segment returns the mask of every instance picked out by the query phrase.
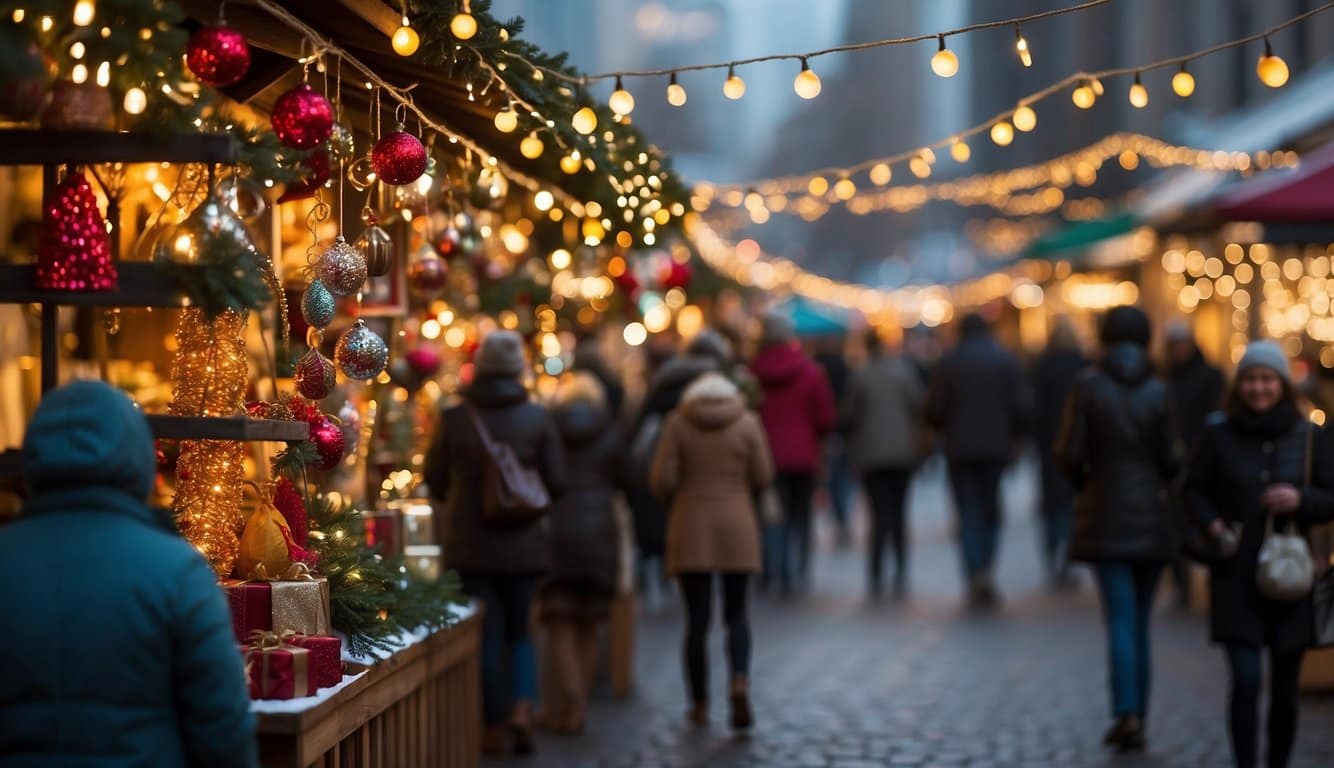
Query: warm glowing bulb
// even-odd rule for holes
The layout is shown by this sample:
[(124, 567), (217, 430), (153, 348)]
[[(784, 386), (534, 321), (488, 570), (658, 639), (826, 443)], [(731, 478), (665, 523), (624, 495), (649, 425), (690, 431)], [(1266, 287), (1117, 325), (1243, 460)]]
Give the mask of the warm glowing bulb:
[(582, 166), (582, 162), (581, 158), (577, 151), (562, 157), (559, 163), (562, 171), (569, 176), (578, 173)]
[(1015, 111), (1012, 117), (1012, 121), (1015, 128), (1020, 131), (1027, 132), (1034, 130), (1036, 126), (1037, 120), (1035, 111), (1029, 106), (1025, 104), (1021, 104)]
[(476, 20), (469, 12), (462, 12), (455, 15), (450, 22), (450, 29), (452, 34), (459, 40), (470, 40), (476, 33), (478, 28)]
[(951, 146), (950, 152), (952, 157), (956, 162), (963, 163), (968, 161), (971, 156), (971, 150), (968, 144), (961, 140), (956, 140)]
[(948, 78), (954, 76), (958, 71), (959, 63), (956, 55), (945, 47), (944, 36), (939, 36), (939, 49), (931, 60), (931, 66), (934, 73), (941, 77)]
[(105, 61), (98, 65), (96, 76), (96, 84), (102, 87), (107, 87), (110, 82), (110, 63)]
[(536, 159), (542, 155), (544, 150), (544, 144), (536, 133), (531, 133), (520, 142), (520, 151), (523, 156), (528, 159)]
[(808, 100), (817, 97), (821, 90), (821, 82), (817, 74), (809, 68), (807, 62), (803, 59), (801, 70), (794, 80), (793, 87), (798, 96)]
[(1021, 61), (1024, 67), (1032, 67), (1032, 59), (1031, 54), (1027, 40), (1022, 34), (1017, 24), (1015, 28), (1016, 46), (1016, 50)]
[(533, 200), (534, 206), (538, 211), (545, 212), (551, 209), (554, 205), (554, 196), (549, 190), (540, 190), (534, 194)]
[(616, 87), (609, 99), (609, 106), (614, 114), (623, 117), (628, 115), (633, 112), (635, 105), (635, 101), (633, 95), (624, 88), (619, 76), (616, 81)]
[(729, 68), (729, 74), (723, 86), (723, 93), (728, 99), (737, 100), (743, 97), (746, 90), (746, 85), (743, 79), (736, 75), (734, 71)]
[(1287, 64), (1281, 57), (1274, 55), (1268, 39), (1266, 39), (1264, 53), (1258, 60), (1256, 69), (1257, 75), (1264, 84), (1272, 88), (1278, 88), (1284, 85), (1289, 77), (1289, 70)]
[(22, 23), (26, 15), (26, 11), (21, 8), (14, 10), (12, 14), (12, 19), (15, 24)]
[(678, 107), (683, 106), (687, 101), (687, 94), (684, 88), (673, 80), (667, 88), (666, 96), (669, 104)]
[(1181, 70), (1173, 76), (1172, 85), (1174, 92), (1179, 96), (1183, 98), (1191, 96), (1195, 89), (1195, 79), (1185, 68), (1183, 63)]
[(892, 178), (892, 170), (891, 166), (885, 163), (878, 163), (870, 169), (869, 176), (873, 184), (879, 186), (883, 186), (889, 183)]
[(503, 133), (511, 133), (516, 130), (518, 122), (518, 114), (511, 108), (507, 107), (506, 109), (496, 113), (493, 121), (497, 130)]
[(1073, 104), (1081, 109), (1088, 109), (1092, 107), (1096, 98), (1092, 89), (1086, 82), (1074, 89), (1071, 96)]
[(74, 66), (71, 71), (71, 79), (76, 84), (82, 84), (87, 81), (88, 75), (88, 69), (82, 62)]
[(586, 106), (579, 109), (574, 115), (572, 119), (572, 125), (577, 132), (583, 135), (591, 134), (597, 128), (597, 117), (595, 111)]
[(92, 23), (95, 12), (95, 6), (93, 0), (78, 0), (73, 11), (73, 21), (76, 26), (84, 27)]
[(1013, 126), (1008, 122), (1003, 120), (994, 124), (991, 129), (990, 134), (993, 141), (1000, 146), (1007, 146), (1012, 142), (1014, 135)]
[(1132, 106), (1141, 109), (1147, 106), (1149, 99), (1148, 91), (1141, 81), (1137, 72), (1134, 82), (1129, 90), (1128, 98)]
[(394, 33), (391, 39), (392, 48), (398, 55), (406, 57), (414, 54), (418, 49), (420, 40), (417, 32), (408, 25), (408, 21), (405, 16), (402, 24)]
[(147, 103), (146, 94), (144, 90), (138, 87), (132, 87), (124, 94), (123, 105), (124, 109), (128, 114), (135, 115), (141, 114), (145, 111)]
[(1104, 93), (1104, 87), (1100, 79), (1096, 77), (1091, 77), (1088, 82), (1095, 96), (1102, 96)]
[(71, 58), (77, 60), (82, 59), (86, 52), (86, 47), (84, 43), (80, 41), (77, 41), (70, 46), (70, 54)]
[(846, 201), (855, 196), (856, 192), (856, 185), (850, 178), (844, 177), (838, 180), (833, 186), (832, 190), (834, 194), (839, 200)]

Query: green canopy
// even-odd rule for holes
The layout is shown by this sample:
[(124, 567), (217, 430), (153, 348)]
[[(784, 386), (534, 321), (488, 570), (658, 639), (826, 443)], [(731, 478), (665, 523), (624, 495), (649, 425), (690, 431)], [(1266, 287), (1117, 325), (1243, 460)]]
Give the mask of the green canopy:
[(1085, 248), (1096, 243), (1131, 232), (1140, 223), (1131, 212), (1122, 212), (1108, 217), (1078, 222), (1050, 232), (1035, 239), (1024, 253), (1024, 258), (1035, 259), (1051, 259), (1070, 258), (1070, 251)]

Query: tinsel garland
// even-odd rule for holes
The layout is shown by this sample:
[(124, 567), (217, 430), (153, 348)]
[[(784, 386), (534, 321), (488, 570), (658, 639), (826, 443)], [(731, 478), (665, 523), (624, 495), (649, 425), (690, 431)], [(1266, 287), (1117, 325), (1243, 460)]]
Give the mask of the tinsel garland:
[[(243, 519), (240, 510), (244, 477), (244, 446), (236, 441), (188, 440), (181, 442), (174, 510), (181, 533), (205, 556), (219, 577), (229, 576), (236, 562)], [(243, 337), (246, 315), (228, 310), (210, 321), (200, 308), (184, 309), (176, 332), (177, 348), (172, 370), (174, 394), (168, 411), (175, 415), (202, 416), (231, 416), (242, 412), (248, 372)]]

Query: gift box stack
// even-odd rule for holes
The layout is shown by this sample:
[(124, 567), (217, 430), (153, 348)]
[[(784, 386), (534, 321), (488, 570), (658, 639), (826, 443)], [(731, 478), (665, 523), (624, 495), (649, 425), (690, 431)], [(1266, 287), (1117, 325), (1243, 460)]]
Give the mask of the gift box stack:
[(313, 695), (317, 689), (336, 685), (342, 681), (341, 640), (331, 635), (328, 579), (312, 574), (309, 563), (314, 560), (304, 548), (305, 530), (296, 530), (272, 504), (265, 503), (250, 517), (242, 535), (236, 577), (222, 582), (231, 613), (234, 633), (245, 659), (252, 699), (285, 699)]

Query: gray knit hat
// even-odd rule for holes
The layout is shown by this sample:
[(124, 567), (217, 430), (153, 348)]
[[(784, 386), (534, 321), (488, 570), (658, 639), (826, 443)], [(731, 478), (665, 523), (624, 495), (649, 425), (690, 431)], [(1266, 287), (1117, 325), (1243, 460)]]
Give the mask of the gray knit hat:
[(1237, 377), (1252, 368), (1261, 367), (1271, 369), (1281, 377), (1285, 383), (1291, 384), (1291, 375), (1288, 357), (1277, 343), (1267, 340), (1250, 342), (1236, 368)]
[(761, 327), (760, 346), (766, 346), (789, 343), (795, 340), (795, 329), (793, 321), (787, 316), (778, 311), (770, 311), (761, 318)]
[(483, 339), (474, 359), (475, 371), (477, 375), (518, 377), (522, 374), (526, 366), (523, 340), (516, 332), (505, 330), (498, 330), (492, 332)]

